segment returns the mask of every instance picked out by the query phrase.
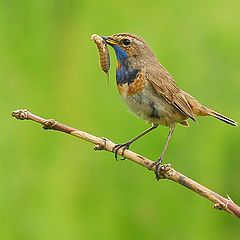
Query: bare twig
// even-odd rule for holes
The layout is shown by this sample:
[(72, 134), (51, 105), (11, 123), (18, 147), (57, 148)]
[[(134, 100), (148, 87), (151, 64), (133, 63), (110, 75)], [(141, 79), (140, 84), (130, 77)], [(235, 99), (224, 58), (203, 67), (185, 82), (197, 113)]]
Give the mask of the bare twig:
[[(190, 189), (200, 195), (206, 198), (215, 203), (214, 208), (221, 210), (224, 210), (229, 213), (236, 217), (240, 218), (240, 207), (234, 203), (230, 197), (225, 198), (212, 191), (198, 183), (178, 172), (171, 167), (169, 163), (161, 166), (161, 179), (166, 178), (170, 180), (174, 181)], [(29, 112), (29, 110), (15, 110), (12, 114), (15, 118), (23, 120), (26, 119), (32, 120), (41, 124), (42, 124), (44, 129), (51, 129), (61, 131), (72, 135), (92, 143), (95, 144), (94, 150), (104, 150), (112, 152), (115, 145), (113, 142), (105, 138), (100, 138), (87, 133), (59, 123), (52, 119), (48, 120), (35, 115)], [(138, 154), (127, 149), (123, 152), (121, 148), (118, 153), (126, 158), (147, 168), (154, 162)], [(155, 165), (151, 170), (155, 171)]]

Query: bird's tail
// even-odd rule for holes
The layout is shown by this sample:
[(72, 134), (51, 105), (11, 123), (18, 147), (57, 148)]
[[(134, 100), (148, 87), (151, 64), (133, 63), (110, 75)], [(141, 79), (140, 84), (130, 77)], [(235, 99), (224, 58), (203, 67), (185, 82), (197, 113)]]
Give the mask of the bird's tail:
[(235, 121), (225, 116), (210, 109), (207, 109), (207, 114), (216, 118), (226, 123), (234, 126), (238, 126), (238, 123)]
[(210, 109), (200, 104), (197, 100), (187, 93), (183, 91), (182, 92), (191, 107), (193, 111), (196, 116), (212, 116), (226, 123), (234, 126), (238, 126), (238, 123), (235, 121), (225, 116)]

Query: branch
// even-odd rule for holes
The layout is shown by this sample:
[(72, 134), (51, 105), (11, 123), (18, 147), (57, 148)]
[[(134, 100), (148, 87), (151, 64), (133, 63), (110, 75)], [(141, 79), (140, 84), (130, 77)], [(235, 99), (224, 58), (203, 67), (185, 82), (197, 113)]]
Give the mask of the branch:
[[(200, 195), (215, 203), (214, 208), (221, 210), (224, 210), (229, 213), (236, 217), (240, 218), (240, 207), (234, 203), (230, 197), (225, 198), (187, 177), (173, 169), (169, 164), (165, 164), (161, 166), (160, 173), (160, 178), (163, 179), (165, 178), (171, 180), (180, 184), (186, 187)], [(59, 131), (67, 133), (92, 143), (95, 144), (94, 150), (105, 150), (113, 153), (113, 148), (116, 144), (105, 138), (100, 138), (87, 133), (59, 123), (52, 119), (48, 120), (30, 113), (29, 110), (17, 110), (12, 113), (13, 118), (14, 117), (22, 120), (27, 119), (32, 120), (41, 124), (42, 124), (44, 129), (50, 129)], [(126, 158), (147, 168), (154, 162), (138, 154), (127, 149), (123, 152), (121, 148), (118, 153)], [(155, 171), (155, 165), (151, 170)]]

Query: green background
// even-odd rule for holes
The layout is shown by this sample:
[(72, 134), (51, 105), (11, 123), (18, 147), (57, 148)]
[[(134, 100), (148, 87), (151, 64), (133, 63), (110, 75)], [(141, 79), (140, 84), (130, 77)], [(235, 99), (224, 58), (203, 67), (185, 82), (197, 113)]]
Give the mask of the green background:
[[(217, 0), (189, 1), (170, 0), (166, 1), (102, 1), (0, 0), (0, 75), (1, 79), (0, 96), (1, 121), (0, 146), (0, 239), (34, 240), (63, 239), (197, 239), (240, 239), (239, 220), (224, 212), (211, 209), (214, 205), (207, 200), (175, 183), (165, 180), (158, 182), (154, 179), (153, 173), (127, 160), (116, 162), (112, 154), (105, 152), (94, 152), (91, 144), (63, 133), (42, 130), (37, 123), (16, 120), (11, 117), (11, 112), (16, 109), (28, 108), (34, 113), (46, 118), (53, 118), (63, 123), (98, 136), (104, 136), (118, 143), (123, 143), (148, 127), (146, 123), (127, 112), (127, 108), (120, 98), (115, 85), (115, 73), (116, 59), (111, 48), (110, 87), (106, 83), (106, 77), (99, 67), (97, 47), (90, 39), (92, 34), (109, 35), (120, 32), (130, 32), (141, 36), (150, 44), (160, 61), (174, 77), (180, 87), (194, 96), (203, 104), (238, 121), (240, 117), (239, 99), (240, 79), (240, 4), (238, 0), (221, 1)], [(240, 129), (232, 127), (212, 118), (198, 118), (199, 126), (190, 120), (191, 128), (177, 127), (165, 157), (165, 163), (171, 163), (174, 168), (224, 196), (229, 194), (236, 203), (240, 204), (240, 182), (239, 139)], [(131, 149), (155, 161), (160, 155), (167, 137), (168, 128), (160, 127), (133, 145)]]

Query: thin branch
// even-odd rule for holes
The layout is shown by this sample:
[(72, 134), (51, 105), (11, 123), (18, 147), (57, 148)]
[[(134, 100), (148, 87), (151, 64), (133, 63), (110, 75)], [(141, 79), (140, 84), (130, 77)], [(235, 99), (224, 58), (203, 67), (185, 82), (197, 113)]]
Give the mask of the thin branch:
[[(215, 203), (214, 208), (221, 210), (224, 210), (229, 213), (236, 217), (240, 218), (240, 207), (234, 203), (230, 197), (225, 198), (196, 182), (173, 169), (169, 164), (165, 164), (161, 166), (161, 179), (165, 178), (171, 180), (180, 184), (186, 187), (200, 195)], [(32, 120), (41, 124), (42, 124), (44, 129), (51, 129), (67, 133), (87, 141), (95, 144), (94, 150), (104, 150), (112, 152), (115, 145), (113, 142), (105, 138), (101, 138), (97, 137), (85, 132), (76, 129), (59, 123), (52, 119), (48, 120), (45, 119), (33, 114), (27, 110), (15, 110), (12, 114), (15, 118), (23, 120), (26, 119)], [(147, 168), (154, 162), (138, 154), (127, 149), (123, 152), (121, 148), (118, 153), (126, 158)], [(151, 170), (155, 171), (155, 165)]]

